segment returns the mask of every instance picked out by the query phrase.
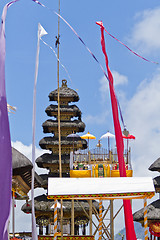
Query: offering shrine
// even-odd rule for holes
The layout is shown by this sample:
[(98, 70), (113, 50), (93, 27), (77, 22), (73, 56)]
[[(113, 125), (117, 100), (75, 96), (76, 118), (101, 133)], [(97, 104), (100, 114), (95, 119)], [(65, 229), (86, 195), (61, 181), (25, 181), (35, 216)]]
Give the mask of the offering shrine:
[[(85, 125), (80, 118), (82, 114), (80, 110), (73, 102), (79, 102), (79, 97), (77, 92), (67, 86), (67, 81), (62, 79), (62, 85), (59, 90), (60, 98), (60, 118), (61, 140), (61, 152), (62, 174), (62, 178), (98, 178), (119, 177), (119, 167), (116, 148), (114, 149), (104, 149), (99, 141), (95, 149), (89, 149), (89, 145), (85, 139), (79, 137), (76, 133), (82, 133), (85, 129)], [(46, 153), (37, 158), (36, 161), (38, 167), (47, 169), (49, 173), (40, 175), (43, 180), (43, 188), (48, 189), (48, 178), (53, 177), (59, 177), (59, 150), (58, 127), (58, 90), (56, 89), (49, 94), (49, 100), (57, 102), (57, 104), (52, 104), (47, 107), (45, 111), (46, 113), (51, 119), (46, 120), (42, 125), (44, 134), (49, 134), (51, 135), (40, 140), (39, 144), (42, 149), (49, 150), (51, 153)], [(77, 236), (86, 236), (86, 227), (89, 223), (89, 233), (90, 239), (98, 233), (98, 227), (97, 223), (93, 221), (92, 214), (99, 222), (99, 204), (96, 200), (76, 199), (67, 199), (63, 201), (63, 233), (68, 235)], [(47, 195), (44, 194), (35, 198), (35, 207), (36, 221), (39, 228), (39, 237), (51, 236), (54, 232), (53, 228), (54, 222), (54, 199), (47, 199)], [(104, 211), (104, 222), (107, 217), (108, 223), (103, 222), (102, 226), (104, 234), (108, 239), (114, 239), (114, 220), (121, 208), (114, 215), (113, 204), (113, 199), (110, 199), (106, 204), (108, 205), (106, 211), (102, 205), (102, 211)], [(124, 154), (125, 164), (128, 178), (132, 176), (132, 171), (130, 155), (130, 149), (127, 148)], [(31, 213), (32, 203), (30, 200), (28, 203), (23, 205), (22, 210), (26, 213)], [(57, 211), (57, 235), (61, 231), (60, 224), (60, 206)], [(47, 228), (44, 234), (44, 228)]]

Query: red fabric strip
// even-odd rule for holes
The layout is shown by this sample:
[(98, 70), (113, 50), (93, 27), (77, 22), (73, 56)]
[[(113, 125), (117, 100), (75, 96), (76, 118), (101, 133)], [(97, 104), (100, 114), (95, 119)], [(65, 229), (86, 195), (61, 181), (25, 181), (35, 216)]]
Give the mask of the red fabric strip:
[(152, 61), (147, 59), (135, 52), (131, 49), (125, 44), (111, 34), (104, 28), (105, 32), (107, 32), (107, 34), (117, 41), (124, 46), (131, 52), (140, 58), (148, 62), (149, 62), (156, 64), (160, 64), (158, 62)]
[[(116, 141), (117, 149), (118, 161), (119, 163), (120, 177), (126, 177), (126, 173), (124, 159), (123, 155), (124, 149), (124, 147), (122, 133), (119, 120), (118, 107), (117, 101), (114, 88), (113, 81), (113, 77), (108, 64), (108, 59), (105, 46), (104, 34), (104, 30), (103, 23), (101, 22), (97, 22), (101, 29), (101, 40), (102, 50), (105, 57), (106, 64), (108, 75), (109, 80), (109, 84), (111, 100), (112, 110), (114, 125)], [(130, 200), (125, 200), (123, 201), (124, 209), (125, 220), (126, 232), (126, 239), (129, 240), (136, 240), (136, 236), (134, 228), (132, 211), (131, 208)]]

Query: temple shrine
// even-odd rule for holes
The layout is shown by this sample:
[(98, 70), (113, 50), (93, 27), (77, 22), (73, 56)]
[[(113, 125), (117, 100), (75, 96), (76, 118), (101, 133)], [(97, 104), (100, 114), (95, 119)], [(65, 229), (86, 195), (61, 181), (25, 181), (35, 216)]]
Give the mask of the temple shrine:
[[(103, 149), (100, 140), (99, 140), (95, 149), (89, 149), (87, 141), (79, 136), (77, 138), (77, 133), (82, 133), (85, 129), (85, 125), (80, 118), (82, 114), (80, 110), (73, 102), (79, 102), (79, 97), (77, 92), (67, 86), (67, 81), (62, 79), (62, 85), (60, 88), (60, 116), (61, 138), (61, 150), (62, 172), (62, 178), (106, 178), (119, 177), (119, 167), (116, 148), (111, 150), (108, 145), (108, 149)], [(94, 239), (96, 234), (98, 234), (99, 223), (95, 222), (99, 219), (99, 204), (96, 200), (76, 199), (65, 199), (63, 202), (63, 235), (82, 237), (85, 236), (85, 239)], [(49, 173), (39, 175), (43, 180), (43, 188), (48, 189), (48, 178), (55, 178), (59, 177), (59, 159), (58, 118), (58, 93), (57, 89), (49, 93), (49, 100), (57, 102), (57, 104), (52, 104), (47, 107), (45, 111), (46, 113), (51, 119), (45, 121), (42, 125), (44, 133), (52, 135), (40, 139), (39, 146), (43, 149), (51, 151), (42, 155), (35, 160), (38, 167), (47, 169)], [(48, 199), (46, 194), (35, 197), (35, 210), (37, 226), (39, 226), (39, 239), (45, 239), (45, 236), (53, 236), (54, 232), (54, 199)], [(122, 206), (114, 215), (113, 200), (107, 201), (107, 207), (106, 211), (102, 205), (102, 209), (104, 216), (104, 220), (102, 225), (103, 233), (107, 239), (114, 239), (114, 220), (122, 208)], [(125, 164), (128, 177), (132, 177), (133, 172), (132, 171), (130, 155), (130, 148), (127, 147), (124, 153)], [(30, 201), (22, 206), (22, 210), (26, 213), (31, 213), (32, 202)], [(61, 231), (60, 220), (60, 207), (58, 207), (57, 213), (58, 218), (57, 225), (57, 238)], [(89, 225), (89, 235), (87, 235), (86, 227)], [(105, 220), (109, 221), (106, 226)]]

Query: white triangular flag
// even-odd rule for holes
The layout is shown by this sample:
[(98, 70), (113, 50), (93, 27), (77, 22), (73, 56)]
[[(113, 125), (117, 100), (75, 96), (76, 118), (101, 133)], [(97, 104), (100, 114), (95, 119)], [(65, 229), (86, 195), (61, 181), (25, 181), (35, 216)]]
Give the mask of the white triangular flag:
[(40, 23), (38, 25), (38, 34), (39, 38), (43, 37), (44, 35), (48, 34), (45, 29), (44, 29)]

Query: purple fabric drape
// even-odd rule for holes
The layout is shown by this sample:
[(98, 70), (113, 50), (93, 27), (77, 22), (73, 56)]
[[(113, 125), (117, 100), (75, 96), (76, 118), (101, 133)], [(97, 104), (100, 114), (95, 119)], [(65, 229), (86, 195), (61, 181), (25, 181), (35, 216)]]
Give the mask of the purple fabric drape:
[(7, 105), (6, 95), (5, 84), (5, 20), (7, 12), (8, 7), (18, 0), (15, 0), (5, 5), (4, 9), (3, 10), (1, 21), (0, 38), (0, 239), (3, 240), (8, 240), (8, 235), (7, 231), (9, 215), (10, 215), (11, 197), (12, 172), (12, 155), (11, 146), (10, 133), (8, 116)]

